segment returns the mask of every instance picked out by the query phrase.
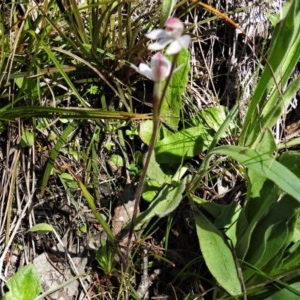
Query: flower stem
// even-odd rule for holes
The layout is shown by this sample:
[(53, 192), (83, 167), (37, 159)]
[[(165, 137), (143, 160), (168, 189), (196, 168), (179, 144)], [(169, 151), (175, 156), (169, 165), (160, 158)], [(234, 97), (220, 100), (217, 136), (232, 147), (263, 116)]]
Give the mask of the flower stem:
[(134, 209), (130, 226), (128, 236), (126, 251), (124, 259), (125, 269), (127, 268), (128, 262), (129, 253), (131, 246), (131, 240), (133, 235), (140, 202), (144, 184), (149, 166), (151, 158), (153, 153), (161, 121), (160, 118), (160, 113), (164, 98), (165, 98), (166, 92), (176, 65), (176, 62), (178, 55), (174, 55), (173, 58), (171, 70), (170, 74), (167, 79), (165, 84), (162, 90), (162, 82), (155, 82), (153, 94), (153, 127), (152, 134), (149, 145), (148, 150), (142, 172), (135, 192), (134, 201)]

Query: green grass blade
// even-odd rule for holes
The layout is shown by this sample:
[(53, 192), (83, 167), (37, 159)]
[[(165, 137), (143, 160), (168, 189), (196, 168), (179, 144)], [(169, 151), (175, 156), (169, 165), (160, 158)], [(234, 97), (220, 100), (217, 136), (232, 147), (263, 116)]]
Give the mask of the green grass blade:
[(76, 126), (74, 123), (70, 123), (65, 129), (61, 135), (58, 141), (52, 151), (48, 160), (44, 173), (41, 186), (41, 196), (43, 196), (47, 185), (48, 181), (53, 169), (55, 160), (59, 154), (60, 150), (62, 147), (66, 142), (71, 133), (75, 130)]
[(285, 192), (293, 197), (300, 202), (300, 181), (298, 177), (287, 168), (275, 160), (276, 159), (268, 154), (259, 153), (253, 149), (237, 146), (221, 146), (212, 151), (209, 155), (216, 154), (221, 154), (229, 156), (236, 160), (247, 168), (251, 169), (274, 182), (277, 186)]
[[(291, 299), (299, 299), (300, 293), (300, 291), (293, 286), (283, 281), (284, 280), (277, 279), (264, 272), (252, 265), (246, 262), (242, 262), (250, 269), (252, 269), (262, 278), (264, 278), (270, 282), (272, 282), (273, 285), (278, 288), (278, 289), (282, 287), (289, 291), (297, 297)], [(265, 287), (261, 286), (257, 288), (259, 289), (258, 293), (262, 293), (261, 292), (264, 288)], [(273, 298), (279, 300), (283, 299), (285, 300), (285, 298)], [(254, 299), (260, 299), (258, 297)], [(265, 298), (268, 299), (273, 299), (271, 298)], [(295, 273), (297, 273), (296, 271), (295, 269)], [(253, 293), (251, 292), (250, 292), (251, 294)]]
[(81, 14), (80, 13), (77, 3), (75, 0), (70, 0), (70, 10), (68, 10), (72, 12), (72, 14), (69, 20), (72, 25), (73, 29), (76, 30), (76, 31), (80, 38), (82, 43), (87, 43), (88, 39), (88, 38), (85, 31), (84, 21)]
[(142, 114), (126, 112), (110, 111), (104, 111), (99, 109), (85, 108), (76, 108), (72, 107), (64, 108), (46, 107), (42, 106), (22, 106), (16, 107), (6, 106), (2, 109), (0, 109), (0, 120), (8, 121), (13, 120), (16, 118), (22, 117), (23, 119), (36, 117), (39, 118), (43, 117), (48, 118), (58, 117), (70, 119), (95, 119), (119, 119), (123, 120), (138, 119), (151, 119), (152, 117), (147, 114)]
[(114, 235), (108, 224), (100, 213), (99, 213), (95, 204), (94, 198), (92, 196), (88, 191), (84, 184), (83, 185), (82, 181), (77, 178), (77, 181), (81, 190), (83, 195), (87, 201), (89, 207), (92, 211), (97, 220), (102, 227), (106, 234), (110, 242), (112, 242), (114, 245), (115, 239)]
[(75, 87), (72, 82), (70, 78), (67, 74), (63, 68), (62, 64), (58, 61), (56, 57), (49, 47), (46, 45), (41, 45), (41, 46), (48, 55), (58, 70), (61, 75), (64, 79), (68, 85), (73, 94), (75, 95), (83, 107), (90, 107), (90, 105), (87, 101), (82, 98), (80, 94)]
[(297, 282), (292, 284), (287, 288), (281, 289), (281, 290), (269, 297), (264, 300), (283, 300), (281, 299), (288, 300), (295, 300), (299, 299), (300, 293), (300, 282)]
[[(266, 105), (264, 109), (262, 114), (263, 116), (263, 123), (265, 127), (266, 128), (270, 128), (275, 125), (275, 124), (284, 111), (291, 100), (296, 94), (299, 89), (300, 85), (300, 77), (296, 78), (292, 83), (291, 82), (285, 91), (282, 95), (281, 101), (278, 102), (278, 98), (280, 97), (276, 89), (276, 93), (273, 93), (274, 96), (270, 98), (269, 102)], [(300, 52), (300, 42), (299, 44), (299, 54)]]
[[(59, 52), (68, 56), (76, 60), (90, 68), (93, 71), (98, 75), (100, 79), (104, 81), (112, 90), (116, 95), (118, 97), (121, 99), (122, 99), (121, 95), (119, 93), (105, 77), (99, 70), (86, 60), (71, 52), (61, 48), (53, 47), (52, 49), (55, 51)], [(128, 107), (126, 102), (124, 102), (124, 104), (127, 108), (130, 112), (130, 110)], [(106, 51), (105, 53), (107, 55), (108, 55)], [(117, 58), (112, 58), (115, 59)]]
[[(282, 101), (282, 94), (281, 87), (284, 87), (292, 71), (298, 62), (300, 57), (300, 1), (288, 1), (285, 5), (282, 20), (276, 25), (267, 59), (267, 64), (258, 83), (246, 114), (244, 124), (239, 143), (241, 145), (252, 145), (259, 139), (261, 130), (266, 128), (268, 121), (267, 117), (263, 119), (264, 114), (266, 116), (278, 105), (278, 101)], [(274, 94), (271, 101), (269, 95), (271, 95)]]

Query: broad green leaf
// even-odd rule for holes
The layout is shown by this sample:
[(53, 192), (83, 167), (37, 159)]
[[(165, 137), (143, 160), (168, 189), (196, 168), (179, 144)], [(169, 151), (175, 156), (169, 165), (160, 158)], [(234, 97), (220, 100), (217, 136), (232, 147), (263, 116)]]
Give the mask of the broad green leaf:
[(278, 161), (286, 167), (291, 171), (299, 178), (300, 178), (300, 152), (294, 151), (284, 152), (279, 158)]
[[(271, 128), (277, 121), (284, 111), (299, 89), (300, 85), (300, 77), (298, 77), (292, 82), (291, 82), (282, 95), (282, 96), (279, 102), (278, 103), (278, 98), (279, 96), (276, 89), (275, 92), (271, 96), (269, 100), (266, 104), (264, 108), (262, 113), (263, 117), (263, 121), (265, 128)], [(299, 42), (299, 47), (298, 51), (300, 51), (300, 44)], [(275, 107), (273, 106), (277, 103)]]
[(53, 232), (53, 228), (52, 225), (45, 223), (40, 223), (35, 225), (29, 229), (30, 232), (41, 233), (46, 233)]
[(298, 177), (287, 168), (281, 164), (272, 157), (269, 153), (263, 154), (259, 153), (255, 150), (249, 148), (237, 146), (221, 146), (212, 151), (209, 155), (216, 154), (221, 154), (230, 156), (246, 167), (253, 170), (259, 174), (271, 180), (282, 190), (293, 197), (300, 202), (300, 181)]
[(163, 185), (167, 183), (171, 183), (171, 176), (166, 175), (161, 169), (159, 165), (156, 161), (154, 155), (151, 156), (151, 157), (149, 166), (147, 172), (147, 177), (146, 181), (144, 185), (143, 192), (142, 196), (145, 201), (151, 202), (157, 194)]
[(206, 150), (213, 138), (203, 126), (199, 126), (197, 127), (193, 127), (183, 130), (165, 138), (157, 142), (155, 149), (156, 159), (158, 163), (164, 164), (175, 165), (181, 163), (183, 159), (191, 158), (197, 155)]
[(151, 180), (153, 180), (156, 181), (161, 187), (164, 183), (169, 182), (170, 182), (169, 176), (164, 173), (155, 159), (154, 155), (151, 156), (151, 157), (149, 166), (147, 172), (147, 177)]
[(161, 218), (166, 216), (177, 208), (181, 202), (186, 186), (187, 182), (190, 180), (190, 176), (186, 176), (184, 179), (172, 185), (166, 184), (157, 195), (151, 203), (145, 212), (141, 213), (137, 218), (135, 229), (139, 229), (146, 223), (154, 217), (157, 216)]
[(257, 228), (257, 224), (268, 214), (272, 206), (272, 204), (276, 202), (279, 196), (278, 190), (276, 186), (269, 180), (265, 182), (265, 183), (262, 189), (260, 197), (254, 198), (250, 198), (247, 203), (240, 216), (237, 223), (237, 236), (236, 253), (239, 258), (244, 259), (247, 252), (250, 246), (250, 242), (252, 238), (255, 228)]
[[(293, 270), (298, 267), (300, 259), (300, 222), (299, 218), (297, 218), (294, 224), (291, 224), (289, 229), (291, 234), (292, 234), (291, 243), (290, 247), (286, 250), (285, 255), (285, 257), (281, 260), (281, 264), (277, 269), (279, 270), (278, 273), (287, 272)], [(296, 272), (295, 275), (296, 277)]]
[(241, 286), (235, 261), (231, 249), (225, 241), (220, 231), (199, 211), (195, 209), (194, 211), (194, 215), (196, 223), (196, 229), (199, 241), (201, 252), (204, 258), (206, 264), (209, 270), (219, 284), (223, 288), (232, 296), (236, 296), (242, 294)]
[(185, 188), (185, 184), (184, 182), (180, 182), (177, 186), (168, 185), (164, 188), (162, 189), (157, 198), (155, 202), (155, 203), (151, 209), (155, 214), (157, 216), (161, 218), (166, 216), (177, 208), (180, 203), (182, 199), (182, 193), (184, 192)]
[[(293, 245), (286, 254), (286, 257), (282, 259), (281, 264), (278, 268), (280, 270), (286, 272), (293, 270), (295, 270), (298, 268), (300, 259), (300, 248), (299, 241), (298, 243)], [(298, 277), (300, 273), (295, 271), (291, 277)]]
[(298, 219), (297, 218), (296, 224), (294, 230), (293, 238), (293, 242), (296, 243), (300, 244), (300, 220)]
[(117, 167), (123, 167), (124, 165), (124, 161), (123, 157), (117, 154), (112, 154), (110, 157), (110, 159), (114, 164)]
[(231, 226), (231, 220), (236, 211), (236, 209), (239, 205), (238, 203), (234, 201), (229, 204), (219, 204), (214, 202), (210, 202), (191, 194), (191, 198), (197, 203), (215, 219), (214, 225), (219, 229), (223, 228), (227, 226)]
[[(208, 128), (212, 129), (216, 132), (219, 130), (222, 125), (226, 120), (228, 113), (227, 108), (221, 105), (220, 105), (213, 107), (202, 110), (199, 113), (199, 117), (196, 119), (194, 119), (194, 122), (196, 122), (196, 125), (200, 125), (198, 120), (201, 119), (203, 125), (205, 124)], [(229, 120), (231, 121), (229, 125), (228, 124), (228, 129), (232, 128), (234, 127), (233, 120)], [(224, 137), (225, 136), (225, 132), (223, 132), (222, 136)]]
[[(297, 282), (290, 285), (291, 288), (290, 290), (286, 288), (282, 289), (265, 299), (266, 300), (298, 300), (300, 295), (300, 282)], [(293, 291), (291, 289), (293, 289), (297, 291)], [(298, 291), (298, 293), (295, 292)]]
[[(268, 214), (259, 221), (255, 229), (253, 232), (250, 244), (245, 260), (259, 269), (268, 274), (273, 274), (274, 276), (282, 272), (279, 267), (285, 250), (286, 250), (292, 241), (293, 231), (298, 214), (299, 208), (299, 203), (294, 199), (287, 195), (285, 195), (281, 200), (274, 202)], [(253, 271), (244, 272), (244, 279), (247, 280), (249, 275), (253, 274)], [(252, 284), (260, 282), (261, 278), (254, 278), (251, 281)]]
[(25, 77), (21, 77), (19, 78), (15, 78), (14, 81), (19, 89), (22, 89), (23, 85), (24, 87)]
[[(293, 237), (293, 233), (295, 225), (295, 221), (299, 214), (292, 215), (290, 219), (286, 221), (285, 227), (283, 224), (284, 220), (277, 227), (279, 228), (274, 228), (271, 236), (267, 244), (267, 250), (265, 253), (264, 258), (260, 261), (267, 262), (263, 269), (268, 273), (274, 276), (281, 274), (287, 270), (291, 271), (296, 268), (298, 264), (296, 263), (293, 265), (286, 265), (282, 264), (284, 258), (289, 256), (289, 250), (292, 243)], [(273, 259), (269, 259), (267, 258), (273, 255)], [(274, 255), (274, 253), (275, 252), (278, 254)]]
[(227, 205), (223, 204), (219, 204), (214, 202), (210, 202), (194, 195), (191, 195), (192, 200), (199, 204), (200, 207), (202, 208), (214, 218), (214, 225), (219, 229), (225, 229), (226, 235), (231, 241), (235, 247), (237, 239), (236, 236), (236, 227), (237, 221), (241, 211), (241, 207), (238, 202), (234, 201)]
[(8, 280), (7, 285), (9, 291), (3, 296), (3, 300), (34, 300), (39, 294), (42, 290), (39, 278), (36, 270), (32, 264), (28, 264), (20, 269)]
[[(236, 246), (238, 240), (237, 235), (237, 226), (238, 222), (237, 221), (242, 217), (240, 217), (242, 213), (242, 209), (240, 205), (237, 205), (233, 215), (231, 217), (231, 221), (230, 226), (227, 226), (226, 231), (225, 230), (226, 235), (229, 239), (230, 240), (233, 247), (237, 247)], [(238, 223), (241, 224), (241, 223), (242, 222)]]
[(186, 92), (186, 88), (188, 81), (188, 75), (190, 68), (189, 61), (190, 63), (190, 57), (188, 49), (182, 49), (179, 54), (176, 63), (180, 67), (172, 76), (168, 87), (166, 93), (162, 106), (160, 114), (162, 121), (174, 130), (178, 130), (178, 124), (180, 120), (180, 114), (182, 107), (182, 95)]
[[(237, 105), (232, 109), (226, 117), (226, 109), (222, 105), (214, 109), (208, 109), (199, 115), (200, 120), (195, 119), (190, 122), (193, 126), (166, 137), (157, 142), (155, 150), (156, 154), (156, 158), (159, 163), (172, 165), (176, 165), (180, 163), (185, 159), (191, 158), (208, 149), (212, 149), (221, 137), (225, 137), (227, 128), (233, 128), (233, 122), (237, 112)], [(214, 133), (215, 130), (218, 133)]]
[(142, 197), (145, 201), (150, 202), (155, 198), (161, 187), (161, 185), (158, 185), (157, 182), (149, 180), (147, 180), (144, 185), (144, 189), (142, 195)]
[[(213, 150), (210, 154), (216, 153), (228, 155), (237, 160), (247, 168), (251, 169), (274, 182), (279, 188), (296, 199), (299, 203), (300, 199), (300, 180), (291, 171), (281, 164), (268, 154), (259, 154), (256, 150), (235, 146), (223, 146)], [(262, 188), (261, 197), (250, 201), (251, 205), (246, 215), (241, 214), (241, 219), (243, 223), (243, 232), (238, 232), (238, 236), (240, 236), (237, 243), (237, 248), (236, 250), (239, 258), (244, 258), (248, 249), (253, 232), (259, 221), (270, 211), (271, 205), (279, 199), (279, 195), (276, 186), (266, 182), (267, 186)]]
[(153, 121), (151, 120), (145, 120), (140, 123), (139, 130), (139, 135), (142, 141), (147, 145), (149, 145), (152, 136), (153, 130)]
[[(248, 179), (249, 185), (247, 192), (248, 197), (250, 197), (254, 198), (259, 196), (260, 194), (261, 189), (266, 179), (267, 178), (263, 175), (258, 173), (254, 170), (250, 168), (247, 172)], [(276, 149), (276, 145), (273, 134), (271, 130), (264, 130), (262, 134), (261, 135), (262, 137), (258, 144), (256, 148), (257, 151), (261, 153), (268, 153), (271, 155)]]
[(20, 143), (23, 148), (28, 147), (32, 147), (34, 144), (34, 140), (35, 134), (27, 129), (25, 129), (23, 134), (22, 134)]

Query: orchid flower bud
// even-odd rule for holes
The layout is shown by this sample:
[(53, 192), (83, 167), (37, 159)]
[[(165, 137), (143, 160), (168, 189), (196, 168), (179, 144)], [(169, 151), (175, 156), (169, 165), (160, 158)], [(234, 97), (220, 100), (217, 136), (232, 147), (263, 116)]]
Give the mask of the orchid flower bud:
[(153, 73), (153, 77), (155, 82), (160, 82), (167, 78), (170, 74), (171, 70), (171, 63), (164, 55), (159, 52), (154, 55), (151, 60), (151, 68)]
[(162, 53), (158, 52), (151, 58), (150, 66), (150, 68), (148, 64), (142, 63), (140, 64), (138, 68), (136, 66), (132, 65), (132, 66), (135, 70), (149, 79), (155, 82), (160, 82), (167, 78), (170, 74), (171, 70), (171, 63)]

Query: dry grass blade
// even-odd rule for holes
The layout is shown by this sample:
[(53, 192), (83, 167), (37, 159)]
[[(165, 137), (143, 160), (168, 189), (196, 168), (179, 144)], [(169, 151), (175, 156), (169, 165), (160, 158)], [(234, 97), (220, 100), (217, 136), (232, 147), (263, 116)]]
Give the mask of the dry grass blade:
[[(34, 155), (34, 151), (30, 150), (27, 154), (18, 144), (21, 133), (16, 131), (13, 125), (8, 132), (9, 132), (8, 140), (12, 140), (7, 145), (6, 153), (8, 154), (7, 158), (3, 167), (1, 182), (3, 189), (1, 195), (1, 209), (3, 217), (0, 229), (0, 236), (5, 236), (5, 241), (3, 244), (2, 254), (0, 260), (0, 270), (4, 266), (6, 267), (5, 276), (7, 276), (11, 262), (15, 260), (14, 254), (10, 250), (15, 239), (22, 231), (21, 226), (24, 219), (28, 214), (29, 209), (32, 204), (33, 196), (36, 189), (36, 179), (32, 170)], [(19, 128), (21, 129), (22, 122), (19, 122)], [(27, 247), (24, 243), (22, 246)]]

